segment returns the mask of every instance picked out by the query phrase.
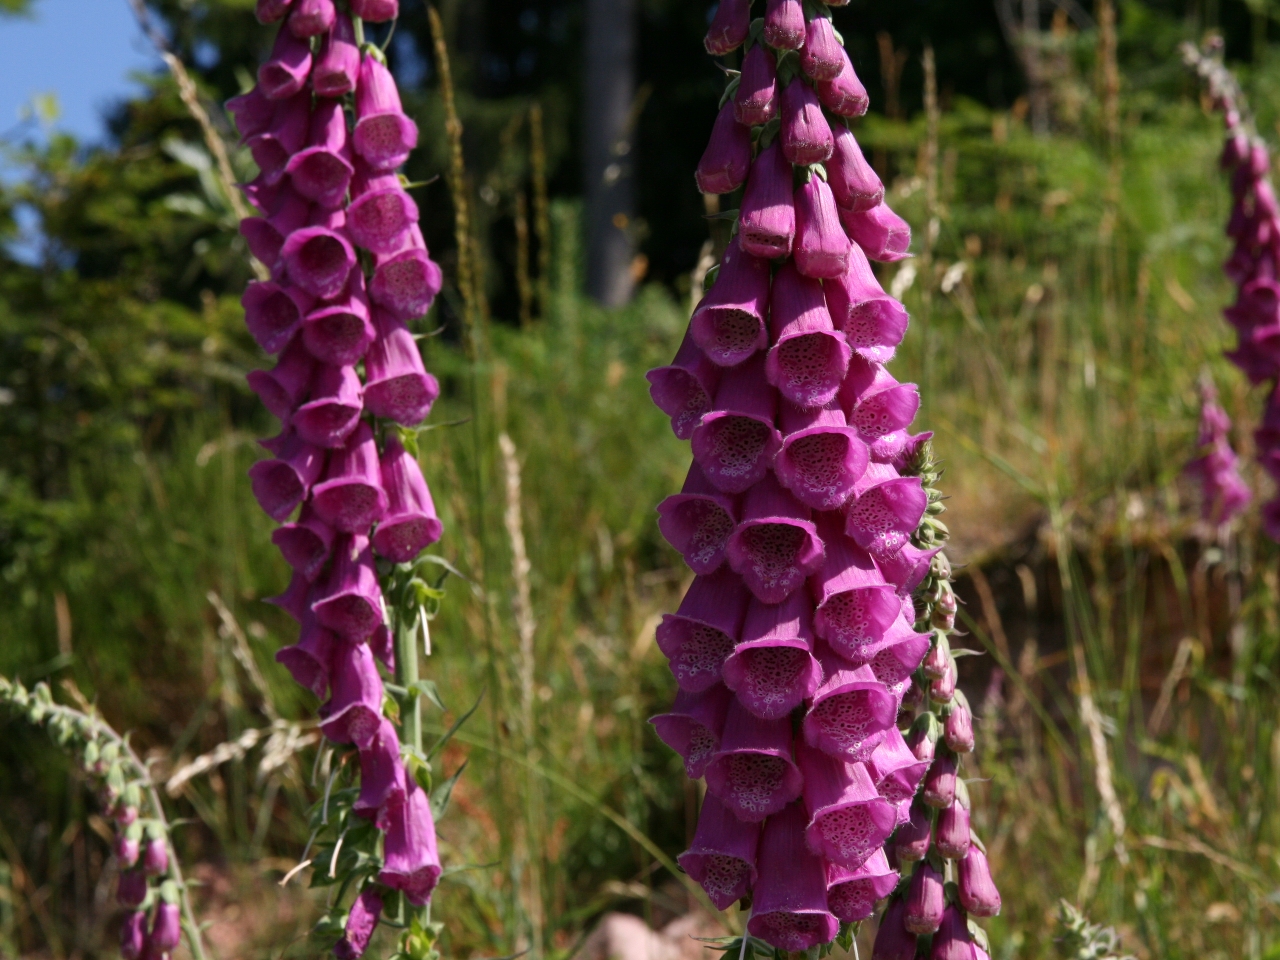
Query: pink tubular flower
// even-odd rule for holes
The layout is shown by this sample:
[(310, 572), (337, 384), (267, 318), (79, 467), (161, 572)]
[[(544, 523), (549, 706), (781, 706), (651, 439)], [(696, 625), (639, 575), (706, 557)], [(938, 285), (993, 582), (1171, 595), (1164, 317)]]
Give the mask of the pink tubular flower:
[(973, 843), (958, 864), (958, 885), (960, 901), (966, 911), (975, 916), (988, 917), (999, 915), (1001, 907), (1001, 897), (992, 879), (989, 865), (985, 854), (978, 844)]
[(774, 345), (767, 354), (765, 369), (767, 380), (776, 387), (784, 399), (801, 408), (814, 408), (826, 405), (836, 396), (849, 365), (851, 352), (844, 335), (834, 329), (820, 282), (804, 275), (798, 270), (800, 255), (797, 249), (796, 262), (784, 264), (774, 277), (770, 306), (770, 338)]
[(358, 79), (360, 64), (359, 50), (355, 43), (354, 29), (351, 20), (345, 13), (339, 12), (322, 43), (311, 74), (312, 87), (318, 97), (339, 98), (355, 90)]
[(804, 12), (800, 0), (767, 0), (766, 7), (763, 36), (766, 43), (775, 48), (793, 50), (799, 50), (805, 42), (806, 34)]
[(795, 77), (783, 90), (780, 98), (781, 114), (781, 124), (779, 138), (783, 155), (792, 165), (803, 166), (823, 162), (831, 157), (834, 147), (833, 135), (822, 111), (822, 107), (813, 89), (801, 79)]
[(841, 71), (831, 80), (821, 80), (816, 83), (817, 96), (823, 106), (838, 116), (852, 118), (864, 115), (869, 107), (869, 98), (865, 88), (857, 76), (846, 52), (841, 50)]
[(738, 87), (733, 98), (734, 115), (739, 123), (747, 127), (763, 125), (778, 115), (776, 61), (772, 52), (763, 44), (755, 44), (745, 53)]
[(150, 936), (150, 947), (158, 953), (165, 954), (177, 948), (181, 941), (181, 922), (179, 905), (162, 900), (156, 908)]
[(689, 334), (708, 359), (721, 366), (729, 367), (736, 366), (767, 345), (765, 321), (769, 298), (769, 262), (747, 253), (739, 236), (727, 246), (714, 284), (696, 308), (690, 323)]
[(784, 439), (773, 466), (778, 481), (800, 502), (818, 511), (836, 510), (847, 501), (868, 463), (867, 448), (848, 425), (842, 411), (834, 403), (808, 410), (785, 403), (780, 418)]
[[(739, 820), (755, 823), (781, 811), (801, 794), (803, 778), (792, 758), (791, 724), (788, 718), (763, 719), (751, 714), (736, 697), (728, 709), (719, 750), (714, 754), (705, 770), (707, 787)], [(803, 842), (803, 823), (800, 836)]]
[(379, 875), (379, 882), (393, 889), (402, 891), (409, 902), (421, 906), (429, 901), (441, 874), (434, 827), (428, 796), (411, 775), (406, 771), (406, 802), (389, 808), (383, 869)]
[(665, 614), (655, 633), (656, 644), (671, 663), (671, 669), (681, 689), (693, 693), (705, 691), (721, 681), (723, 664), (737, 643), (750, 595), (738, 577), (723, 569), (715, 573), (695, 578), (675, 614)]
[(147, 945), (147, 917), (145, 912), (138, 910), (134, 910), (126, 916), (120, 932), (120, 951), (125, 960), (137, 960), (143, 953)]
[(864, 764), (844, 762), (802, 742), (797, 743), (796, 756), (804, 781), (804, 803), (810, 818), (806, 831), (806, 841), (810, 849), (834, 863), (851, 870), (856, 869), (881, 847), (896, 827), (895, 808), (879, 794)]
[(819, 569), (823, 560), (823, 545), (810, 518), (811, 510), (799, 502), (780, 486), (772, 476), (766, 475), (749, 490), (743, 498), (740, 522), (725, 546), (728, 563), (758, 600), (766, 604), (780, 604), (803, 586), (807, 577)]
[(395, 19), (399, 13), (398, 0), (351, 0), (352, 13), (369, 22), (384, 22)]
[(121, 871), (117, 884), (117, 901), (123, 906), (135, 909), (141, 905), (146, 898), (147, 892), (147, 881), (146, 876), (141, 869), (133, 868)]
[(383, 314), (377, 318), (378, 336), (365, 357), (367, 383), (364, 396), (368, 410), (376, 416), (383, 417), (405, 426), (414, 426), (426, 418), (441, 389), (435, 377), (425, 371), (415, 339), (404, 324), (390, 316)]
[(746, 40), (750, 25), (750, 10), (751, 0), (719, 0), (714, 17), (704, 40), (705, 49), (713, 56), (720, 56), (728, 53), (740, 46)]
[[(226, 105), (261, 171), (242, 191), (261, 215), (242, 220), (241, 232), (251, 253), (270, 270), (270, 280), (252, 283), (243, 296), (247, 327), (264, 351), (281, 354), (275, 368), (251, 372), (249, 385), (282, 423), (282, 432), (262, 444), (275, 456), (250, 468), (252, 490), (266, 513), (284, 523), (271, 537), (295, 572), (283, 594), (270, 600), (300, 623), (298, 642), (278, 650), (277, 659), (301, 685), (323, 700), (320, 729), (332, 741), (354, 744), (359, 754), (360, 788), (352, 809), (386, 834), (379, 884), (404, 892), (410, 904), (425, 905), (441, 873), (428, 797), (406, 772), (395, 726), (383, 717), (384, 691), (377, 661), (395, 671), (395, 648), (383, 596), (375, 555), (395, 563), (410, 563), (442, 530), (420, 469), (387, 421), (412, 430), (426, 417), (439, 391), (406, 324), (426, 314), (441, 287), (441, 270), (428, 256), (415, 205), (395, 171), (417, 142), (417, 126), (405, 115), (394, 80), (376, 51), (360, 54), (352, 16), (376, 23), (396, 17), (396, 0), (259, 0), (256, 11), (263, 22), (282, 21), (270, 58), (259, 71), (259, 87)], [(353, 905), (336, 956), (348, 960), (363, 954), (383, 910), (378, 888), (366, 887)], [(141, 870), (126, 879), (123, 893), (141, 903), (148, 890)], [(155, 931), (143, 955), (166, 956), (171, 946)], [(162, 870), (150, 844), (142, 858), (148, 870)], [(354, 125), (350, 124), (342, 98), (354, 93)], [(357, 245), (373, 255), (357, 259)]]
[(878, 849), (857, 868), (852, 870), (830, 861), (827, 866), (828, 906), (834, 916), (843, 923), (856, 923), (871, 917), (876, 903), (894, 890), (899, 880), (898, 872), (890, 867), (883, 850)]
[(336, 12), (333, 0), (293, 0), (292, 7), (287, 23), (289, 29), (297, 38), (308, 38), (327, 33), (335, 22)]
[[(1230, 418), (1217, 402), (1213, 384), (1206, 379), (1202, 385), (1202, 403), (1198, 445), (1202, 454), (1187, 464), (1186, 472), (1200, 481), (1202, 496), (1202, 511), (1205, 519), (1219, 526), (1224, 525), (1245, 509), (1251, 499), (1250, 490), (1239, 474), (1237, 456), (1231, 446), (1229, 436), (1231, 425)], [(1265, 423), (1255, 434), (1263, 466), (1268, 467), (1267, 455), (1278, 447), (1272, 439), (1273, 430)]]
[(826, 887), (826, 870), (822, 858), (810, 852), (805, 840), (805, 812), (802, 804), (793, 803), (767, 820), (762, 831), (758, 855), (759, 879), (754, 889), (751, 917), (747, 932), (787, 951), (802, 951), (830, 941), (838, 931), (839, 922), (828, 910)]
[(829, 184), (838, 206), (857, 212), (868, 210), (881, 204), (884, 198), (884, 188), (879, 177), (866, 160), (852, 131), (840, 122), (832, 128), (834, 140), (832, 157), (825, 164)]
[(942, 922), (945, 905), (943, 878), (927, 861), (921, 861), (916, 867), (911, 879), (905, 902), (903, 921), (907, 930), (917, 935), (927, 935), (937, 931)]
[(269, 99), (281, 100), (295, 95), (303, 89), (311, 69), (312, 59), (310, 46), (307, 41), (299, 38), (286, 25), (279, 30), (269, 59), (258, 69), (258, 86)]
[(830, 187), (821, 177), (813, 176), (795, 192), (796, 227), (795, 256), (796, 267), (804, 276), (820, 278), (836, 278), (847, 274), (851, 252), (851, 243), (841, 224), (833, 193)]
[(883, 203), (868, 210), (857, 212), (840, 209), (839, 217), (850, 237), (861, 247), (868, 258), (883, 262), (895, 262), (909, 256), (910, 236), (910, 226)]
[(773, 719), (787, 716), (806, 699), (811, 698), (822, 678), (821, 668), (812, 654), (813, 640), (810, 605), (803, 593), (798, 592), (780, 604), (767, 606), (754, 599), (749, 606), (742, 629), (741, 640), (723, 666), (724, 682), (745, 708), (758, 717)]
[(399, 320), (410, 321), (426, 314), (442, 286), (442, 276), (438, 265), (430, 259), (419, 225), (415, 223), (410, 228), (401, 246), (391, 252), (376, 255), (374, 275), (369, 287), (371, 299)]
[(737, 508), (735, 498), (721, 493), (707, 479), (696, 462), (691, 465), (681, 493), (668, 497), (658, 506), (659, 528), (667, 540), (682, 556), (695, 574), (710, 574), (720, 567), (725, 558), (725, 546), (736, 525)]
[(415, 123), (404, 114), (396, 85), (390, 71), (371, 54), (365, 53), (362, 58), (355, 105), (356, 119), (353, 142), (355, 150), (373, 170), (388, 171), (403, 164), (417, 143), (418, 131)]
[(809, 20), (806, 26), (805, 43), (800, 55), (801, 68), (806, 75), (815, 81), (834, 80), (842, 70), (844, 50), (837, 38), (830, 17), (817, 16)]
[(399, 743), (395, 729), (387, 719), (381, 719), (377, 730), (365, 748), (360, 751), (361, 785), (360, 794), (353, 808), (358, 815), (373, 820), (385, 831), (389, 809), (405, 802), (406, 794), (405, 770), (400, 755)]
[(716, 685), (699, 693), (677, 692), (671, 712), (653, 717), (650, 721), (660, 739), (680, 756), (691, 779), (701, 778), (711, 758), (718, 750), (728, 707), (733, 697), (723, 684)]
[(751, 163), (752, 147), (750, 129), (738, 122), (735, 116), (735, 104), (728, 101), (719, 112), (708, 143), (695, 173), (695, 178), (699, 191), (705, 194), (724, 194), (735, 190), (745, 182)]
[(703, 416), (691, 436), (692, 453), (709, 481), (724, 493), (740, 493), (762, 480), (781, 445), (781, 439), (774, 424), (777, 406), (776, 392), (765, 382), (763, 357), (758, 354), (751, 359), (724, 372), (716, 392), (712, 410)]
[(387, 440), (380, 467), (382, 486), (388, 497), (388, 507), (373, 536), (373, 547), (378, 554), (398, 563), (412, 562), (426, 546), (438, 541), (444, 528), (437, 517), (431, 495), (416, 459), (407, 452), (395, 436)]
[[(704, 415), (712, 411), (712, 400), (719, 382), (721, 368), (704, 354), (695, 341), (691, 332), (687, 332), (671, 365), (647, 371), (646, 377), (650, 383), (650, 395), (655, 405), (670, 418), (673, 431), (679, 439), (689, 439)], [(757, 330), (762, 326), (762, 321), (756, 317)]]
[(739, 216), (739, 242), (744, 252), (762, 258), (784, 257), (790, 254), (795, 231), (791, 164), (783, 154), (780, 143), (775, 141), (755, 159), (748, 179)]
[(380, 590), (367, 540), (363, 535), (340, 537), (335, 543), (333, 560), (328, 576), (317, 582), (311, 607), (318, 623), (348, 643), (358, 643), (367, 639), (383, 621)]
[(873, 947), (872, 960), (914, 960), (917, 948), (916, 936), (907, 929), (904, 923), (906, 904), (905, 900), (899, 897), (891, 901), (880, 921)]
[(349, 533), (359, 533), (366, 530), (386, 513), (387, 497), (382, 488), (378, 456), (372, 431), (368, 424), (361, 422), (343, 447), (331, 454), (324, 480), (316, 485), (313, 491), (313, 504), (317, 514), (323, 521), (338, 530)]
[(361, 643), (341, 643), (335, 649), (331, 668), (332, 688), (331, 698), (320, 710), (322, 731), (329, 740), (341, 743), (355, 743), (358, 748), (367, 749), (380, 728), (383, 687), (369, 647)]
[(162, 837), (153, 837), (147, 841), (142, 856), (142, 865), (145, 873), (150, 876), (158, 876), (167, 872), (169, 864), (168, 842)]
[(803, 721), (803, 735), (806, 743), (827, 755), (850, 763), (868, 761), (886, 737), (897, 716), (897, 703), (894, 697), (868, 666), (853, 667), (840, 662), (839, 658), (823, 656), (824, 680), (812, 698), (812, 704)]
[(353, 904), (349, 913), (343, 936), (334, 949), (334, 953), (338, 960), (355, 960), (364, 954), (383, 909), (383, 900), (373, 887), (367, 887), (362, 891)]
[(703, 799), (696, 832), (690, 849), (677, 858), (681, 868), (701, 886), (718, 909), (727, 909), (737, 900), (749, 893), (757, 878), (756, 860), (760, 831), (759, 823), (744, 823), (712, 794), (708, 793)]
[(322, 450), (304, 441), (290, 429), (275, 438), (259, 443), (276, 455), (275, 459), (259, 461), (250, 467), (249, 474), (252, 490), (262, 509), (275, 520), (283, 522), (305, 499), (324, 467), (325, 457)]
[(887, 295), (874, 276), (866, 255), (858, 244), (851, 245), (848, 272), (823, 284), (834, 327), (844, 332), (851, 348), (867, 362), (886, 363), (893, 359), (897, 346), (904, 336), (909, 318), (901, 303)]
[(345, 116), (338, 100), (320, 100), (312, 114), (306, 148), (295, 153), (287, 160), (285, 167), (293, 187), (299, 194), (328, 209), (336, 208), (342, 205), (354, 171), (351, 160)]
[(975, 948), (963, 912), (953, 905), (946, 908), (939, 928), (933, 938), (929, 956), (930, 960), (976, 960)]

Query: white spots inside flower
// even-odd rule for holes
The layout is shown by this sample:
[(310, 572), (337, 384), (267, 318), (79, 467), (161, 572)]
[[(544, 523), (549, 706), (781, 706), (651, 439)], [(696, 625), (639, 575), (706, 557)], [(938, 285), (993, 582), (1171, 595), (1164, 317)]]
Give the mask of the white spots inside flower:
[(748, 476), (758, 467), (769, 440), (770, 427), (755, 418), (741, 416), (729, 416), (715, 421), (712, 425), (711, 455), (709, 463), (704, 466), (707, 471), (728, 478), (742, 478)]
[(782, 594), (778, 602), (800, 585), (806, 574), (797, 564), (797, 558), (809, 535), (803, 527), (787, 523), (762, 523), (745, 529), (740, 539), (747, 558), (747, 571), (744, 576), (754, 593)]
[(678, 681), (685, 685), (691, 685), (701, 688), (718, 678), (724, 661), (732, 651), (735, 642), (723, 632), (704, 624), (692, 624), (683, 643), (670, 665)]
[(726, 759), (728, 796), (724, 798), (730, 805), (750, 814), (763, 815), (777, 807), (779, 796), (789, 764), (785, 759), (765, 754), (741, 752), (731, 755)]

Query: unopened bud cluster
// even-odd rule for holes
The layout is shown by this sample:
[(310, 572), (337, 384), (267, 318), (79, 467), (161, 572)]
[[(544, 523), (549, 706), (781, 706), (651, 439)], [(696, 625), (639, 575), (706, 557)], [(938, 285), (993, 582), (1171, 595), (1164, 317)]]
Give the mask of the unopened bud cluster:
[(300, 623), (299, 641), (276, 655), (296, 680), (320, 699), (321, 730), (330, 741), (356, 747), (362, 785), (353, 810), (384, 833), (380, 866), (367, 873), (335, 952), (343, 958), (361, 955), (378, 920), (386, 891), (398, 891), (411, 905), (425, 906), (441, 873), (429, 798), (402, 760), (397, 728), (383, 715), (384, 687), (377, 663), (394, 670), (394, 641), (386, 616), (385, 581), (394, 565), (411, 563), (442, 531), (411, 440), (439, 393), (407, 324), (426, 314), (440, 288), (442, 274), (427, 252), (418, 224), (419, 210), (398, 170), (417, 143), (417, 126), (403, 111), (396, 84), (378, 47), (361, 43), (364, 20), (386, 21), (397, 16), (396, 0), (351, 0), (349, 8), (329, 0), (258, 0), (258, 19), (280, 24), (269, 60), (260, 67), (257, 87), (227, 104), (261, 173), (243, 191), (261, 214), (240, 223), (251, 252), (271, 271), (270, 279), (251, 283), (242, 300), (249, 330), (264, 350), (280, 356), (273, 370), (250, 373), (249, 384), (282, 424), (281, 433), (262, 444), (275, 456), (251, 467), (252, 489), (264, 511), (282, 524), (272, 537), (295, 573), (285, 594), (273, 600)]
[(18, 711), (31, 723), (45, 727), (59, 746), (73, 756), (96, 794), (101, 811), (114, 828), (113, 850), (119, 870), (116, 899), (126, 912), (121, 929), (120, 950), (125, 960), (167, 960), (182, 939), (180, 888), (171, 875), (171, 844), (162, 812), (152, 808), (153, 798), (145, 772), (129, 749), (126, 742), (96, 716), (54, 703), (49, 687), (42, 682), (29, 690), (20, 683), (0, 676), (0, 702)]
[(930, 505), (913, 539), (917, 545), (937, 550), (915, 594), (916, 630), (930, 633), (931, 645), (915, 678), (916, 716), (906, 739), (915, 757), (930, 764), (906, 823), (900, 826), (888, 844), (889, 860), (897, 865), (906, 878), (883, 914), (873, 950), (873, 960), (912, 960), (923, 949), (932, 960), (986, 960), (988, 948), (985, 932), (970, 918), (996, 916), (1002, 904), (981, 841), (972, 829), (969, 792), (960, 772), (964, 757), (975, 747), (972, 710), (964, 693), (957, 689), (957, 666), (951, 646), (959, 604), (951, 586), (951, 566), (941, 549), (950, 534), (939, 518), (945, 507), (936, 484), (941, 474), (929, 443), (923, 443), (904, 472), (920, 477)]

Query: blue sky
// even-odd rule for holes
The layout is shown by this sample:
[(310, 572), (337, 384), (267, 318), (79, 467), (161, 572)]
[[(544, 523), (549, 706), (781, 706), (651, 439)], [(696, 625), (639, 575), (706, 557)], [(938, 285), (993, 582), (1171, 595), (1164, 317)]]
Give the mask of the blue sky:
[(151, 71), (161, 63), (135, 23), (127, 0), (35, 0), (32, 16), (25, 18), (0, 17), (0, 136), (12, 132), (19, 122), (21, 110), (38, 94), (55, 93), (62, 113), (54, 126), (85, 141), (98, 141), (104, 136), (103, 112), (112, 102), (125, 97), (138, 88), (129, 78), (131, 71)]

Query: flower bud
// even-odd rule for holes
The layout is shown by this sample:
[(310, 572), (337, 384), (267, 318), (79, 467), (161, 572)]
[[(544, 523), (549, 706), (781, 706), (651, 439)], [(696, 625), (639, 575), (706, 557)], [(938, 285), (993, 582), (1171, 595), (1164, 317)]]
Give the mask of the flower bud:
[(779, 136), (783, 154), (790, 163), (800, 167), (823, 162), (832, 156), (834, 145), (833, 136), (814, 90), (800, 78), (795, 78), (784, 88), (780, 99), (781, 121)]
[(146, 914), (138, 910), (134, 910), (126, 916), (120, 932), (120, 951), (125, 960), (137, 960), (142, 954), (147, 944), (146, 939)]
[(881, 918), (874, 943), (871, 960), (914, 960), (917, 947), (916, 936), (907, 930), (904, 923), (906, 904), (903, 898), (899, 897), (892, 900), (886, 908)]
[(951, 701), (956, 691), (957, 673), (954, 657), (948, 656), (943, 675), (930, 684), (930, 697), (943, 703)]
[(735, 104), (728, 101), (721, 109), (716, 119), (706, 148), (695, 172), (695, 178), (699, 191), (705, 194), (724, 194), (735, 190), (745, 182), (751, 166), (752, 145), (750, 128), (738, 122), (735, 116)]
[(900, 826), (893, 837), (892, 845), (899, 861), (905, 863), (921, 861), (927, 856), (932, 836), (932, 811), (918, 800), (911, 802), (909, 820)]
[(143, 868), (147, 875), (156, 876), (164, 873), (168, 870), (169, 862), (168, 844), (163, 837), (153, 837), (147, 841), (142, 858)]
[(800, 55), (800, 66), (806, 76), (819, 81), (836, 79), (843, 66), (843, 48), (836, 36), (831, 19), (827, 17), (818, 16), (809, 20), (806, 26), (805, 42)]
[(138, 810), (137, 806), (125, 803), (120, 803), (114, 808), (113, 817), (118, 825), (122, 827), (127, 827), (135, 822), (138, 818)]
[(928, 960), (975, 960), (974, 947), (963, 912), (954, 905), (950, 905), (946, 909), (938, 929), (933, 939)]
[(795, 266), (800, 273), (807, 277), (833, 279), (844, 275), (848, 270), (851, 244), (840, 223), (835, 200), (830, 187), (821, 177), (814, 175), (795, 192), (796, 235), (794, 248)]
[(395, 19), (398, 15), (398, 0), (351, 0), (351, 6), (352, 14), (372, 23), (385, 22)]
[(879, 177), (864, 156), (854, 134), (842, 122), (832, 126), (833, 140), (833, 153), (825, 166), (831, 188), (838, 206), (855, 211), (869, 210), (882, 202), (884, 197), (884, 187)]
[(793, 204), (792, 167), (782, 152), (781, 144), (776, 141), (758, 155), (753, 164), (748, 178), (739, 216), (739, 241), (744, 252), (760, 258), (784, 257), (790, 254), (795, 233), (795, 213)]
[(151, 930), (150, 943), (151, 948), (158, 953), (167, 953), (177, 948), (181, 940), (181, 928), (180, 909), (178, 904), (162, 900), (157, 906)]
[(147, 897), (147, 879), (142, 870), (134, 868), (123, 871), (119, 876), (117, 888), (117, 900), (123, 906), (133, 908), (139, 907)]
[(294, 0), (287, 24), (289, 29), (297, 38), (308, 38), (327, 33), (334, 24), (336, 17), (336, 11), (333, 0)]
[(947, 637), (942, 632), (935, 632), (933, 645), (922, 664), (922, 670), (925, 676), (933, 681), (945, 676), (947, 665), (951, 658)]
[(970, 805), (967, 790), (962, 781), (958, 781), (955, 799), (951, 805), (940, 812), (938, 816), (935, 837), (935, 844), (939, 853), (946, 859), (957, 860), (964, 857), (970, 846)]
[(763, 34), (764, 41), (774, 48), (798, 50), (804, 45), (806, 33), (804, 13), (800, 0), (767, 0)]
[(776, 63), (774, 55), (764, 44), (754, 44), (744, 56), (738, 87), (733, 97), (734, 115), (739, 123), (748, 127), (762, 125), (776, 117), (778, 112)]
[(966, 911), (975, 916), (982, 917), (996, 916), (1001, 910), (1001, 897), (991, 875), (990, 868), (986, 855), (977, 843), (972, 843), (958, 866), (958, 883), (960, 900)]
[(903, 923), (907, 930), (917, 935), (931, 934), (938, 930), (943, 918), (945, 903), (943, 877), (926, 859), (917, 865), (912, 875), (906, 896)]
[(705, 50), (714, 57), (726, 54), (740, 46), (747, 38), (750, 27), (750, 12), (751, 0), (723, 0), (717, 5), (715, 14), (704, 40)]
[(936, 716), (931, 712), (927, 712), (920, 715), (914, 722), (905, 739), (908, 747), (917, 759), (924, 762), (931, 762), (935, 754), (937, 740), (939, 735), (939, 730)]
[(967, 700), (961, 692), (957, 691), (950, 714), (945, 719), (943, 726), (943, 736), (948, 746), (957, 753), (968, 753), (974, 751), (975, 741), (971, 711)]
[(938, 753), (924, 778), (921, 794), (922, 801), (932, 807), (940, 809), (950, 806), (954, 800), (956, 792), (956, 758), (946, 751)]
[(117, 834), (114, 844), (114, 853), (122, 868), (132, 868), (139, 860), (141, 848), (140, 840), (125, 833)]
[(383, 901), (374, 887), (368, 887), (360, 893), (349, 912), (343, 936), (334, 948), (334, 953), (338, 960), (355, 960), (364, 953), (375, 929), (383, 909)]
[(841, 47), (839, 54), (841, 61), (841, 70), (833, 79), (817, 81), (816, 86), (817, 95), (823, 106), (839, 116), (850, 118), (862, 116), (868, 110), (869, 100), (866, 90), (856, 74), (845, 50)]

